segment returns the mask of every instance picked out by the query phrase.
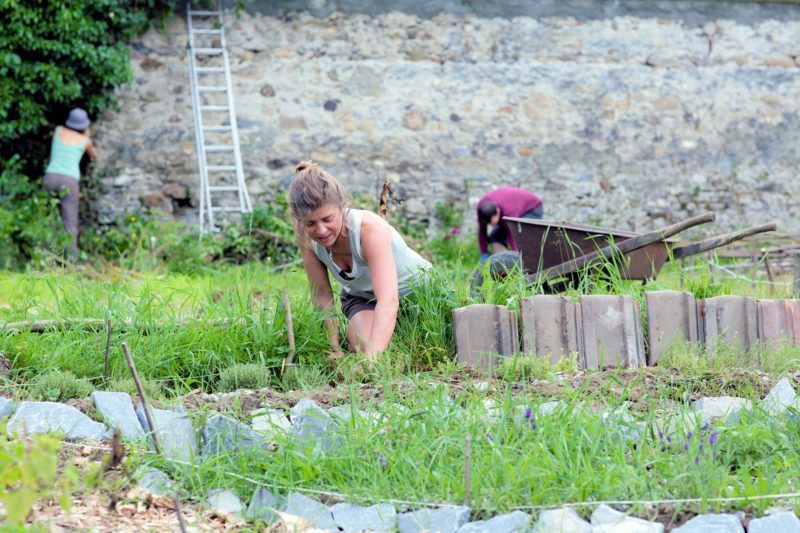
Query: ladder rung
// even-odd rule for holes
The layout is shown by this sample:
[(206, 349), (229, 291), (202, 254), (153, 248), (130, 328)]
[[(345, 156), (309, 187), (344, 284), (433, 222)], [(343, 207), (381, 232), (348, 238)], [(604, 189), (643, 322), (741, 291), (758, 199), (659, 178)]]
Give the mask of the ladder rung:
[(210, 186), (209, 189), (210, 192), (236, 192), (240, 189), (236, 186)]
[(197, 67), (195, 70), (196, 73), (222, 73), (226, 70), (222, 67)]
[(191, 16), (210, 16), (217, 15), (220, 13), (217, 11), (207, 11), (209, 10), (191, 11), (190, 9), (189, 14)]
[(206, 152), (226, 152), (233, 151), (234, 147), (231, 145), (208, 145), (204, 147)]
[(230, 131), (231, 127), (227, 125), (215, 125), (213, 126), (203, 126), (203, 130), (206, 131)]
[(211, 210), (217, 212), (221, 211), (228, 212), (243, 212), (242, 208), (236, 207), (211, 207)]
[(224, 86), (199, 86), (197, 91), (204, 92), (226, 92), (227, 88)]
[(200, 29), (193, 28), (191, 33), (200, 34), (219, 34), (223, 31), (221, 29), (199, 28)]
[(207, 166), (207, 171), (210, 172), (233, 172), (237, 169), (236, 168), (235, 166)]
[(223, 53), (223, 48), (192, 48), (192, 50), (195, 54), (212, 55), (219, 55)]
[(200, 110), (202, 111), (217, 112), (228, 111), (228, 106), (200, 106)]

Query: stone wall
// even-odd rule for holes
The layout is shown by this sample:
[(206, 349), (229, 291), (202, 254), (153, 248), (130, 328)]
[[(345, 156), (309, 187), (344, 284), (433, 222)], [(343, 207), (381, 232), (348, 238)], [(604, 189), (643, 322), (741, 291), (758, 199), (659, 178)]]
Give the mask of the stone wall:
[[(482, 18), (473, 14), (442, 13), (430, 19), (397, 12), (373, 15), (333, 13), (322, 19), (305, 12), (280, 15), (242, 12), (238, 18), (231, 12), (225, 19), (245, 171), (253, 201), (267, 202), (286, 191), (294, 162), (311, 157), (328, 168), (352, 191), (376, 200), (382, 179), (391, 178), (410, 218), (432, 220), (436, 202), (454, 200), (467, 211), (486, 190), (506, 183), (529, 188), (543, 195), (547, 217), (642, 230), (709, 210), (719, 213), (715, 231), (778, 219), (780, 231), (800, 233), (800, 110), (800, 21), (768, 20), (751, 23), (717, 20), (695, 27), (673, 19), (623, 17), (582, 21), (571, 18)], [(189, 223), (196, 223), (197, 170), (185, 48), (187, 39), (185, 21), (176, 17), (165, 32), (152, 30), (134, 45), (132, 54), (135, 82), (119, 92), (120, 110), (100, 117), (95, 135), (101, 155), (97, 171), (107, 191), (97, 204), (103, 223), (144, 206), (158, 206)]]

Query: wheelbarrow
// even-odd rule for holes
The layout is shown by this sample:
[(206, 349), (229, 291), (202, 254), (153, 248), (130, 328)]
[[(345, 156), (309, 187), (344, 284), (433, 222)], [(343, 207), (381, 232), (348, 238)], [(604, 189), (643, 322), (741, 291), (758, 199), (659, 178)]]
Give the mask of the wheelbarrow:
[(560, 278), (578, 276), (588, 268), (606, 262), (612, 262), (617, 265), (621, 278), (644, 281), (655, 278), (669, 258), (677, 259), (709, 251), (749, 236), (775, 230), (777, 226), (774, 222), (736, 231), (683, 246), (677, 246), (678, 241), (672, 237), (686, 229), (716, 220), (714, 213), (706, 213), (663, 228), (640, 234), (625, 231), (559, 221), (504, 217), (520, 250), (523, 271), (530, 282), (551, 284)]

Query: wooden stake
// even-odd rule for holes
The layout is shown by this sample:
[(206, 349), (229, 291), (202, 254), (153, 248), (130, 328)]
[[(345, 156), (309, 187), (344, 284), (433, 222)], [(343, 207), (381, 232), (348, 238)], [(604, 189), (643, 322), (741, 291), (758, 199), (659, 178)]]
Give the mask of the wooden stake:
[(767, 274), (768, 280), (770, 284), (769, 289), (770, 298), (774, 298), (775, 281), (774, 272), (773, 272), (769, 258), (768, 252), (764, 252), (764, 263)]
[(109, 355), (112, 330), (111, 319), (107, 319), (107, 324), (106, 322), (107, 330), (107, 335), (105, 349), (105, 354), (104, 377), (105, 381), (109, 381), (110, 375)]
[(135, 364), (130, 352), (129, 348), (124, 341), (121, 345), (130, 371), (137, 389), (149, 427), (156, 453), (161, 454), (161, 447), (156, 432), (156, 430), (146, 397), (137, 372), (135, 366)]
[(380, 193), (378, 215), (382, 218), (386, 219), (388, 207), (388, 200), (391, 193), (390, 181), (387, 178), (384, 182), (381, 194)]
[(289, 348), (289, 352), (282, 369), (282, 373), (285, 368), (292, 364), (295, 353), (295, 341), (293, 327), (293, 323), (290, 303), (288, 289), (283, 289), (282, 294), (283, 303), (286, 313), (286, 324)]
[(792, 294), (794, 298), (800, 298), (800, 253), (794, 254), (794, 276)]
[(174, 507), (179, 523), (181, 533), (187, 533), (187, 528), (180, 506), (180, 501), (178, 495), (173, 495), (173, 501)]
[(465, 489), (464, 506), (470, 507), (471, 497), (471, 436), (467, 433), (465, 440), (465, 468), (464, 472), (465, 482)]

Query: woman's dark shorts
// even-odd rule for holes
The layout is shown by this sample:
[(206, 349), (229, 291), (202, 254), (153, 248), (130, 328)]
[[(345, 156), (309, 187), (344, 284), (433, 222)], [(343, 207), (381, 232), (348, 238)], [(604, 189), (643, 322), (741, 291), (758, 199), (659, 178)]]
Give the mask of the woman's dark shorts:
[[(502, 244), (507, 247), (509, 247), (509, 233), (506, 224), (498, 224), (495, 229), (490, 232), (487, 238), (488, 243), (497, 243)], [(539, 206), (523, 214), (518, 218), (542, 219), (544, 212), (543, 204), (540, 204)]]
[(342, 312), (348, 321), (357, 313), (364, 310), (374, 310), (377, 302), (375, 299), (367, 299), (359, 296), (351, 295), (342, 290), (340, 294), (341, 306)]

